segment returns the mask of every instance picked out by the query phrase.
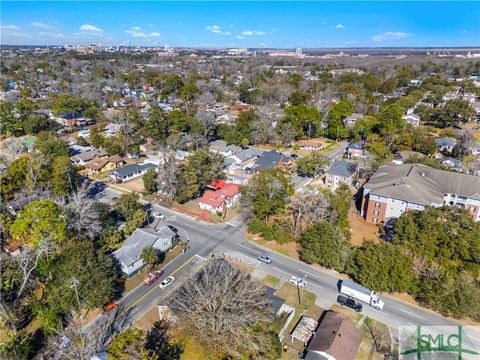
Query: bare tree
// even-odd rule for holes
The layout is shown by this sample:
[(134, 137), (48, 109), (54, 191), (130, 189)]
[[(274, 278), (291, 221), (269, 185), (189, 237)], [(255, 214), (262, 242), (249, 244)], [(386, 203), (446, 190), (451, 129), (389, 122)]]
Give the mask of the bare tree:
[(67, 222), (74, 231), (77, 236), (81, 239), (86, 239), (93, 240), (102, 232), (102, 228), (98, 212), (96, 206), (96, 201), (92, 199), (88, 196), (89, 186), (87, 185), (82, 185), (77, 191), (71, 194), (66, 205), (64, 207)]
[(18, 266), (22, 277), (21, 283), (17, 293), (17, 298), (20, 298), (27, 284), (31, 279), (30, 277), (32, 273), (37, 267), (40, 260), (42, 256), (47, 255), (47, 256), (51, 253), (52, 249), (49, 239), (44, 239), (36, 248), (32, 248), (26, 247), (20, 252), (20, 254), (13, 258), (14, 263)]
[(246, 351), (256, 353), (255, 346), (259, 340), (251, 331), (251, 325), (268, 322), (271, 309), (262, 284), (252, 279), (250, 275), (234, 267), (222, 259), (214, 259), (168, 298), (168, 304), (186, 326), (193, 328), (200, 341), (211, 351), (220, 352), (226, 352), (234, 357)]
[(292, 221), (291, 220), (292, 231), (295, 237), (303, 233), (308, 227), (317, 222), (326, 219), (328, 215), (328, 210), (330, 205), (327, 197), (321, 192), (313, 188), (306, 188), (301, 192), (297, 192), (295, 196), (291, 200), (289, 206), (289, 211)]
[(178, 184), (177, 179), (177, 172), (178, 170), (176, 165), (174, 153), (172, 152), (167, 154), (164, 160), (163, 164), (160, 165), (157, 173), (158, 191), (169, 199), (173, 199), (177, 189)]
[(207, 138), (215, 128), (217, 123), (216, 122), (215, 115), (213, 112), (209, 111), (201, 111), (196, 114), (196, 117), (202, 126), (203, 128), (203, 135), (206, 139)]
[(25, 183), (28, 194), (32, 194), (37, 188), (41, 173), (44, 171), (47, 161), (41, 154), (37, 153), (38, 154), (31, 154), (29, 157), (26, 180)]

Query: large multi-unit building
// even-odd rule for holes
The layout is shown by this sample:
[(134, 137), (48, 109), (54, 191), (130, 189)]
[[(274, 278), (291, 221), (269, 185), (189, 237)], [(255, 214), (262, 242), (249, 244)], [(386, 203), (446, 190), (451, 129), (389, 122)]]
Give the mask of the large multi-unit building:
[(469, 212), (475, 221), (480, 221), (480, 177), (435, 169), (420, 164), (382, 165), (363, 187), (363, 195), (361, 211), (367, 222), (380, 223), (391, 218), (396, 218), (406, 211), (417, 210), (424, 210), (426, 206), (440, 207), (444, 205), (464, 207)]

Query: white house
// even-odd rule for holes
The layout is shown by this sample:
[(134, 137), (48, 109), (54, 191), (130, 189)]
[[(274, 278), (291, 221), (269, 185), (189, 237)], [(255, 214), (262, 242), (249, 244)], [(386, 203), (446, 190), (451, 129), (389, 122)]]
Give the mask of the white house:
[(119, 249), (112, 253), (112, 255), (118, 262), (122, 271), (129, 276), (135, 273), (145, 265), (144, 261), (141, 259), (141, 255), (144, 248), (152, 246), (160, 252), (164, 252), (173, 246), (173, 242), (177, 235), (169, 226), (164, 226), (156, 231), (149, 228), (139, 228), (134, 231)]
[(417, 115), (413, 113), (406, 113), (408, 114), (402, 116), (402, 118), (405, 122), (406, 123), (411, 125), (414, 127), (418, 127), (420, 123), (420, 116)]
[(157, 172), (157, 165), (150, 163), (145, 163), (143, 164), (130, 164), (114, 170), (110, 171), (110, 177), (117, 181), (125, 182), (144, 175), (149, 169), (153, 169)]

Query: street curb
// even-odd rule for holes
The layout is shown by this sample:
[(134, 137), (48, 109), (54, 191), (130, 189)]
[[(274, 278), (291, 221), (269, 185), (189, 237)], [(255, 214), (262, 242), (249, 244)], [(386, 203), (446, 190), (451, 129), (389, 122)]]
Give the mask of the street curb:
[[(381, 296), (385, 296), (402, 304), (408, 305), (414, 307), (418, 309), (443, 318), (444, 319), (449, 321), (453, 321), (461, 324), (467, 326), (478, 326), (478, 322), (477, 325), (473, 325), (457, 319), (453, 318), (445, 317), (444, 315), (440, 314), (429, 308), (425, 308), (418, 305), (409, 303), (395, 297), (387, 293), (381, 293)], [(311, 265), (294, 258), (281, 253), (276, 251), (276, 250), (257, 243), (251, 240), (244, 236), (244, 239), (251, 244), (255, 245), (264, 249), (272, 251), (276, 254), (280, 255), (285, 258), (295, 262), (306, 266), (313, 270), (318, 271), (326, 275), (330, 275), (325, 271), (311, 266)], [(338, 272), (334, 271), (340, 276), (338, 276), (339, 280), (343, 279)]]

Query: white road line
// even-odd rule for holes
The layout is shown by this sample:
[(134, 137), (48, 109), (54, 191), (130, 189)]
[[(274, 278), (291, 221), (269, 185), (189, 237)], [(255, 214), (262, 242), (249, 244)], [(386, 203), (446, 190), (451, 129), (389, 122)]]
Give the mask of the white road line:
[(206, 258), (203, 257), (197, 254), (195, 256), (205, 261), (206, 261)]
[(407, 313), (413, 316), (417, 317), (421, 319), (426, 319), (423, 317), (408, 311), (401, 308), (398, 309), (401, 311)]
[(416, 326), (418, 325), (408, 322), (407, 323), (408, 325), (412, 326)]
[(310, 275), (311, 276), (319, 278), (321, 277), (308, 271), (302, 270), (301, 270), (302, 272)]
[[(240, 246), (246, 249), (247, 249), (251, 250), (252, 249), (244, 245), (240, 244), (237, 244)], [(243, 254), (246, 255), (248, 254)]]
[(314, 286), (318, 288), (322, 289), (322, 287), (318, 285), (311, 283), (307, 281), (307, 286)]
[(276, 267), (271, 267), (274, 269), (288, 275), (290, 278), (291, 276), (291, 274), (284, 271)]

